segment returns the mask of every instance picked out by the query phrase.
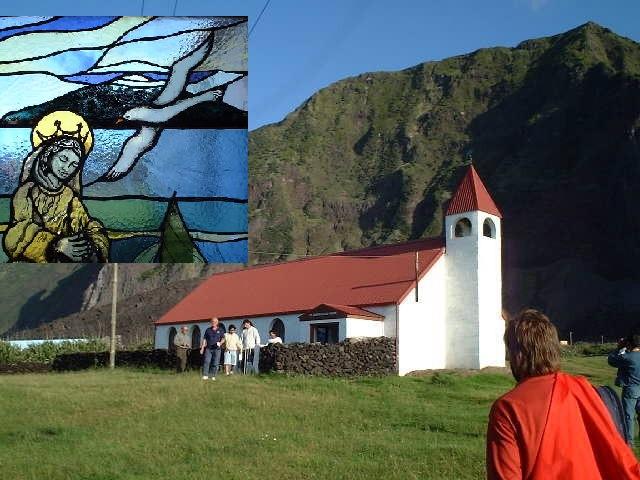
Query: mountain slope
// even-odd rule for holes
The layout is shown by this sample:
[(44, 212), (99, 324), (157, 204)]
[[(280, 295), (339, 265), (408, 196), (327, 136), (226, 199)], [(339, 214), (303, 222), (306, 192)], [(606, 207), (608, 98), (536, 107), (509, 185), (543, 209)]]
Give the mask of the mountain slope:
[[(185, 280), (177, 280), (158, 288), (128, 296), (119, 300), (117, 308), (117, 329), (120, 340), (124, 346), (130, 347), (153, 340), (154, 330), (153, 322), (202, 282), (204, 278), (194, 278)], [(102, 304), (55, 320), (51, 322), (40, 324), (33, 329), (21, 330), (15, 337), (20, 338), (103, 338), (110, 334), (111, 304)]]
[[(44, 320), (50, 320), (73, 313), (86, 307), (88, 300), (85, 295), (86, 289), (97, 280), (99, 271), (94, 265), (84, 266), (64, 264), (47, 266), (46, 275), (41, 265), (17, 264), (3, 265), (0, 271), (0, 303), (1, 307), (0, 324), (0, 334), (4, 333), (16, 324), (20, 325), (24, 328), (37, 324)], [(60, 295), (60, 290), (69, 292), (66, 286), (72, 284), (76, 295)]]
[(578, 336), (617, 335), (640, 315), (640, 217), (634, 205), (640, 198), (635, 187), (640, 181), (640, 45), (591, 22), (563, 34), (524, 42), (514, 48), (490, 48), (437, 62), (429, 62), (398, 72), (370, 73), (340, 81), (318, 92), (282, 122), (256, 130), (250, 134), (251, 251), (255, 263), (293, 257), (289, 254), (314, 254), (442, 234), (443, 205), (452, 193), (470, 157), (503, 212), (505, 306), (512, 311), (529, 304), (543, 308), (560, 324), (563, 335), (571, 330)]
[[(640, 182), (640, 45), (591, 22), (561, 35), (523, 42), (515, 48), (490, 48), (437, 62), (427, 62), (399, 72), (371, 73), (344, 80), (321, 90), (281, 122), (250, 133), (250, 251), (254, 263), (297, 257), (291, 254), (315, 254), (442, 234), (442, 205), (450, 197), (470, 157), (503, 213), (504, 305), (512, 312), (528, 304), (544, 309), (560, 327), (563, 337), (573, 330), (574, 339), (619, 337), (640, 319), (640, 213), (636, 207)], [(92, 271), (97, 266), (48, 266), (46, 271), (31, 265), (7, 265), (0, 274), (1, 333), (19, 321), (15, 333), (75, 312), (106, 304), (111, 299), (107, 269)], [(207, 275), (215, 267), (178, 264), (121, 268), (122, 298), (185, 279)], [(67, 326), (106, 318), (109, 309), (98, 309), (72, 316), (38, 332), (68, 330)], [(162, 309), (150, 299), (138, 304), (148, 304), (151, 317)], [(147, 310), (139, 309), (137, 315), (148, 320)]]
[[(9, 264), (0, 269), (0, 329), (0, 336), (27, 338), (26, 332), (51, 336), (55, 332), (67, 337), (73, 333), (84, 336), (99, 332), (104, 318), (99, 315), (109, 315), (112, 291), (112, 267), (104, 264), (89, 264), (81, 265), (63, 264), (53, 265)], [(187, 292), (190, 285), (194, 286), (204, 278), (216, 272), (229, 271), (242, 267), (237, 264), (120, 264), (118, 285), (121, 313), (126, 316), (130, 305), (135, 305), (135, 311), (140, 318), (135, 326), (136, 332), (149, 332), (149, 319), (157, 314), (161, 314), (177, 301), (177, 294)], [(87, 320), (87, 325), (79, 325), (78, 319)], [(154, 291), (158, 299), (154, 300), (150, 291)], [(99, 313), (82, 315), (86, 311)]]

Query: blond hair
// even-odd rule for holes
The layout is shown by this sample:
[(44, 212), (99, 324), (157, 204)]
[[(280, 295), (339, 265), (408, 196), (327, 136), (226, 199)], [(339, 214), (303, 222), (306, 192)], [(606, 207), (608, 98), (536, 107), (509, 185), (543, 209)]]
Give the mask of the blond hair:
[(507, 323), (504, 339), (509, 356), (512, 373), (518, 381), (534, 376), (544, 375), (558, 371), (560, 367), (560, 345), (557, 330), (546, 315), (534, 309), (524, 309)]

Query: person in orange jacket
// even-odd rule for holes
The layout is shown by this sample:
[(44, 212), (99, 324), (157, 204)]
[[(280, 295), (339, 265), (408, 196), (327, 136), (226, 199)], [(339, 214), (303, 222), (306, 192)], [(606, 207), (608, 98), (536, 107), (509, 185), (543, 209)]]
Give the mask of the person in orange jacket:
[(632, 451), (618, 432), (606, 407), (591, 384), (583, 377), (569, 375), (560, 371), (560, 345), (556, 329), (547, 317), (539, 311), (528, 309), (522, 311), (508, 323), (504, 337), (512, 373), (518, 383), (513, 389), (501, 397), (493, 404), (489, 417), (486, 451), (488, 480), (526, 479), (530, 480), (571, 479), (590, 480), (611, 480), (640, 479), (640, 466)]

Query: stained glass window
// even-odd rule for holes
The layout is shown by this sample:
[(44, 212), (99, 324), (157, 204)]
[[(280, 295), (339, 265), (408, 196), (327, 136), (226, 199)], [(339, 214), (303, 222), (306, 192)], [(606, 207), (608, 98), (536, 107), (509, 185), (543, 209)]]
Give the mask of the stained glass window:
[(0, 17), (0, 164), (0, 262), (247, 262), (247, 18), (241, 17)]

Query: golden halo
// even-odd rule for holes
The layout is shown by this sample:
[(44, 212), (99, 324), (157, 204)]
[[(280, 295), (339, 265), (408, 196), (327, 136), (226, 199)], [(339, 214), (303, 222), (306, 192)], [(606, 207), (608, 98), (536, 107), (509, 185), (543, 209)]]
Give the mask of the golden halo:
[(93, 134), (89, 126), (82, 116), (70, 111), (61, 110), (50, 113), (41, 118), (32, 130), (31, 139), (33, 147), (36, 148), (45, 140), (58, 136), (66, 135), (76, 138), (84, 145), (85, 157), (91, 151), (93, 144)]

